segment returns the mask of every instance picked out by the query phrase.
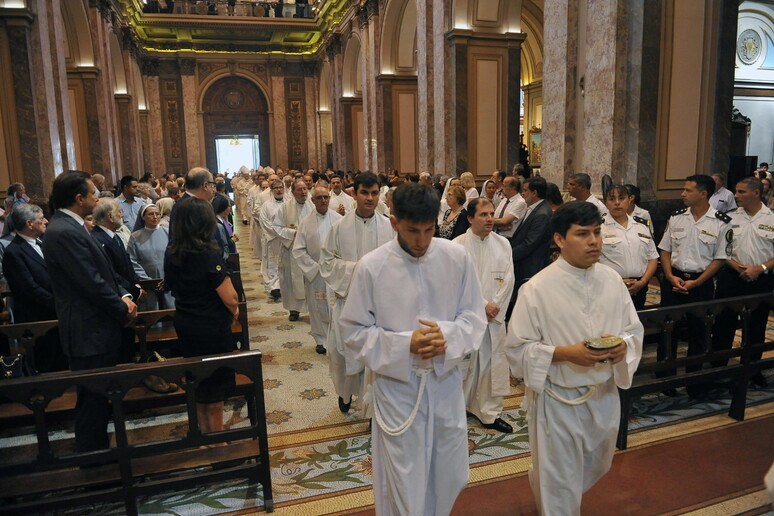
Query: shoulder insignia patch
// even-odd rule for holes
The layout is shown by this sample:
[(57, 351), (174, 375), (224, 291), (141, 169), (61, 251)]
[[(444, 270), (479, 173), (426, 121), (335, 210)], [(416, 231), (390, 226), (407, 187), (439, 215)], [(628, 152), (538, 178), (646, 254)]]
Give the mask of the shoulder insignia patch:
[(688, 211), (688, 207), (684, 207), (684, 208), (677, 210), (671, 214), (674, 216), (686, 213)]
[(716, 211), (715, 217), (725, 223), (730, 223), (732, 219), (731, 218), (730, 216), (725, 213), (719, 212), (721, 211)]
[(650, 225), (650, 221), (647, 219), (637, 216), (633, 216), (633, 220), (636, 222), (646, 226), (646, 227)]

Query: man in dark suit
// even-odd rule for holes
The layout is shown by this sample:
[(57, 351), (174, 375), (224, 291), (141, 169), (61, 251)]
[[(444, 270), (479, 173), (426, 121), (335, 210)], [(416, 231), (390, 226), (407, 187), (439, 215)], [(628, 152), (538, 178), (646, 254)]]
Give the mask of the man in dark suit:
[[(83, 218), (92, 213), (98, 200), (89, 174), (81, 171), (66, 171), (54, 180), (50, 203), (55, 213), (46, 231), (43, 252), (51, 281), (59, 323), (61, 345), (70, 362), (73, 371), (117, 365), (122, 327), (137, 315), (137, 308), (127, 292), (118, 285), (110, 263), (102, 248), (91, 236), (84, 226)], [(79, 387), (75, 413), (75, 431), (76, 451), (83, 452), (107, 448), (109, 444), (107, 430), (111, 407), (106, 397)]]
[(104, 249), (117, 275), (116, 280), (138, 303), (142, 292), (138, 283), (139, 279), (136, 274), (132, 265), (131, 260), (121, 239), (115, 232), (123, 226), (123, 211), (118, 202), (112, 199), (102, 199), (94, 210), (93, 214), (95, 226), (92, 232), (92, 236)]
[[(57, 319), (51, 283), (42, 251), (40, 238), (44, 233), (48, 223), (41, 208), (33, 204), (22, 204), (15, 207), (10, 216), (16, 229), (16, 233), (3, 256), (2, 267), (12, 293), (13, 302), (14, 323), (24, 323)], [(68, 369), (67, 361), (59, 344), (58, 330), (55, 328), (36, 340), (34, 350), (35, 368), (42, 372), (49, 372)]]
[(545, 179), (539, 176), (529, 178), (525, 181), (522, 196), (527, 204), (527, 212), (523, 221), (510, 239), (513, 252), (514, 272), (516, 281), (511, 301), (505, 318), (509, 321), (518, 293), (518, 288), (550, 263), (550, 245), (552, 237), (552, 233), (550, 221), (553, 213), (549, 204), (545, 201), (547, 186)]

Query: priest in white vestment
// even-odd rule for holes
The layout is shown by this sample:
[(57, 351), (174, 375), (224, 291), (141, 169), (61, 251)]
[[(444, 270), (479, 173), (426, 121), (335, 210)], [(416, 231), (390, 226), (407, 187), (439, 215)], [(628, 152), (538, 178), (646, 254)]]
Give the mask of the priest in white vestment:
[(393, 215), (390, 219), (398, 238), (363, 257), (356, 267), (350, 292), (339, 322), (347, 347), (363, 365), (374, 372), (372, 443), (374, 498), (377, 515), (448, 515), (469, 478), (467, 431), (460, 364), (465, 356), (478, 348), (486, 326), (484, 303), (473, 261), (463, 247), (446, 240), (433, 238), (439, 203), (437, 194), (424, 185), (406, 183), (396, 189), (393, 199)]
[[(598, 262), (602, 250), (601, 217), (595, 205), (581, 201), (571, 201), (560, 206), (552, 217), (553, 238), (561, 250), (561, 257), (533, 277), (521, 287), (508, 329), (506, 351), (513, 376), (523, 378), (527, 389), (525, 400), (533, 465), (530, 471), (530, 481), (540, 513), (544, 515), (579, 515), (582, 496), (611, 468), (620, 416), (619, 388), (629, 388), (641, 357), (644, 331), (626, 287), (613, 269)], [(620, 337), (624, 342), (609, 350), (592, 350), (585, 341), (607, 336)]]
[(510, 377), (504, 345), (506, 334), (504, 321), (507, 307), (515, 284), (511, 245), (507, 239), (493, 232), (495, 207), (490, 200), (483, 197), (469, 200), (467, 216), (471, 225), (467, 232), (452, 240), (465, 247), (473, 260), (481, 287), (488, 324), (480, 348), (464, 361), (463, 370), (465, 374), (463, 384), (468, 412), (486, 428), (509, 434), (513, 431), (512, 426), (500, 417), (503, 408), (504, 398), (510, 391)]
[(332, 175), (330, 182), (330, 192), (331, 198), (329, 208), (343, 216), (355, 208), (355, 199), (342, 190), (342, 179), (337, 175)]
[(264, 175), (256, 173), (253, 177), (254, 186), (248, 191), (247, 202), (247, 209), (249, 221), (250, 231), (248, 243), (253, 249), (254, 256), (260, 259), (261, 251), (261, 232), (259, 220), (254, 214), (260, 215), (260, 205), (256, 206), (258, 202), (258, 198), (263, 191), (262, 184)]
[(284, 308), (290, 312), (289, 321), (297, 321), (301, 312), (306, 312), (307, 308), (303, 273), (292, 254), (292, 247), (300, 221), (314, 210), (314, 205), (308, 199), (308, 190), (304, 180), (300, 178), (292, 183), (292, 198), (285, 201), (276, 214), (273, 223), (273, 230), (281, 243), (279, 271), (280, 289)]
[(250, 188), (254, 185), (250, 178), (250, 169), (243, 165), (239, 170), (240, 175), (232, 180), (231, 184), (234, 192), (238, 215), (242, 221), (243, 224), (248, 225), (248, 220), (247, 197)]
[(326, 187), (318, 186), (313, 189), (312, 198), (315, 210), (309, 214), (300, 222), (292, 250), (292, 254), (304, 276), (307, 306), (310, 314), (311, 333), (316, 343), (316, 353), (325, 354), (327, 349), (327, 334), (330, 321), (330, 309), (328, 301), (328, 291), (324, 280), (320, 274), (320, 265), (321, 245), (325, 242), (332, 226), (342, 216), (329, 209), (330, 192)]
[(364, 417), (368, 417), (369, 411), (363, 395), (367, 387), (363, 366), (356, 360), (352, 351), (345, 348), (340, 332), (339, 319), (349, 292), (352, 275), (357, 261), (366, 254), (393, 239), (394, 235), (389, 219), (375, 212), (379, 196), (378, 181), (373, 173), (367, 172), (359, 175), (355, 182), (355, 196), (357, 207), (333, 225), (321, 253), (320, 273), (332, 293), (330, 322), (327, 340), (330, 372), (338, 397), (339, 409), (344, 413), (348, 413), (353, 394), (359, 396), (360, 408)]
[(274, 302), (278, 302), (281, 296), (278, 270), (282, 244), (273, 229), (273, 221), (284, 201), (284, 187), (282, 181), (274, 180), (270, 187), (271, 196), (268, 201), (262, 204), (259, 220), (261, 225), (264, 241), (261, 268), (265, 291), (271, 296)]

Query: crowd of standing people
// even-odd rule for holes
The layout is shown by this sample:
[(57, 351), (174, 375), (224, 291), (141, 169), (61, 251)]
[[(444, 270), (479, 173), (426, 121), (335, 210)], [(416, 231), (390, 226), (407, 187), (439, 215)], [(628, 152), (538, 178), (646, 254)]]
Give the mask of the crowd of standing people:
[[(768, 206), (767, 170), (737, 182), (734, 194), (725, 188), (723, 175), (686, 177), (681, 197), (685, 207), (673, 213), (657, 246), (651, 217), (641, 206), (636, 185), (614, 185), (599, 199), (591, 193), (591, 178), (583, 173), (569, 175), (565, 201), (557, 186), (523, 168), (494, 172), (478, 191), (472, 173), (450, 178), (408, 175), (242, 167), (233, 179), (196, 167), (182, 177), (122, 177), (115, 192), (109, 192), (103, 176), (68, 170), (55, 179), (48, 206), (28, 197), (22, 185), (10, 185), (4, 237), (0, 238), (3, 272), (13, 293), (15, 322), (59, 319), (58, 336), (46, 344), (41, 370), (106, 368), (127, 360), (133, 344), (124, 327), (141, 311), (175, 307), (174, 325), (184, 357), (233, 352), (232, 322), (239, 316), (239, 304), (228, 261), (238, 239), (234, 224), (249, 226), (249, 244), (260, 265), (266, 295), (284, 307), (291, 322), (308, 312), (316, 352), (327, 357), (340, 412), (358, 411), (371, 421), (375, 500), (378, 514), (448, 514), (468, 480), (467, 416), (488, 430), (509, 433), (514, 429), (501, 415), (511, 376), (524, 380), (533, 466), (529, 478), (542, 514), (578, 514), (582, 496), (611, 466), (620, 410), (616, 388), (629, 388), (642, 354), (643, 328), (635, 311), (643, 308), (660, 259), (664, 277), (660, 290), (662, 306), (773, 290), (769, 269), (774, 267), (774, 214)], [(107, 447), (108, 399), (80, 387), (76, 409), (75, 433), (78, 452)], [(222, 368), (196, 388), (199, 430), (211, 433), (223, 429), (223, 403), (235, 390), (234, 372)], [(713, 350), (732, 347), (737, 316), (731, 311), (720, 314), (711, 334)], [(690, 317), (689, 356), (707, 348), (705, 321)], [(769, 311), (759, 308), (749, 320), (753, 337), (762, 339)], [(144, 291), (139, 282), (148, 279), (163, 279), (166, 289), (160, 296)], [(614, 339), (615, 345), (602, 351), (589, 346), (590, 339)], [(162, 393), (178, 388), (160, 379), (145, 384)], [(707, 390), (695, 385), (688, 393), (701, 398)], [(752, 383), (766, 385), (761, 374)]]

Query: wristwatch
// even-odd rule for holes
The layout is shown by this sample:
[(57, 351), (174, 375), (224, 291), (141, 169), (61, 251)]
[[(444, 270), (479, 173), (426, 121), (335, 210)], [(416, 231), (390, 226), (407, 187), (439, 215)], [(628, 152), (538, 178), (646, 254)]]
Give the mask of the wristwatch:
[(761, 264), (762, 270), (763, 268), (763, 273), (766, 274), (768, 273), (768, 268), (765, 264)]

